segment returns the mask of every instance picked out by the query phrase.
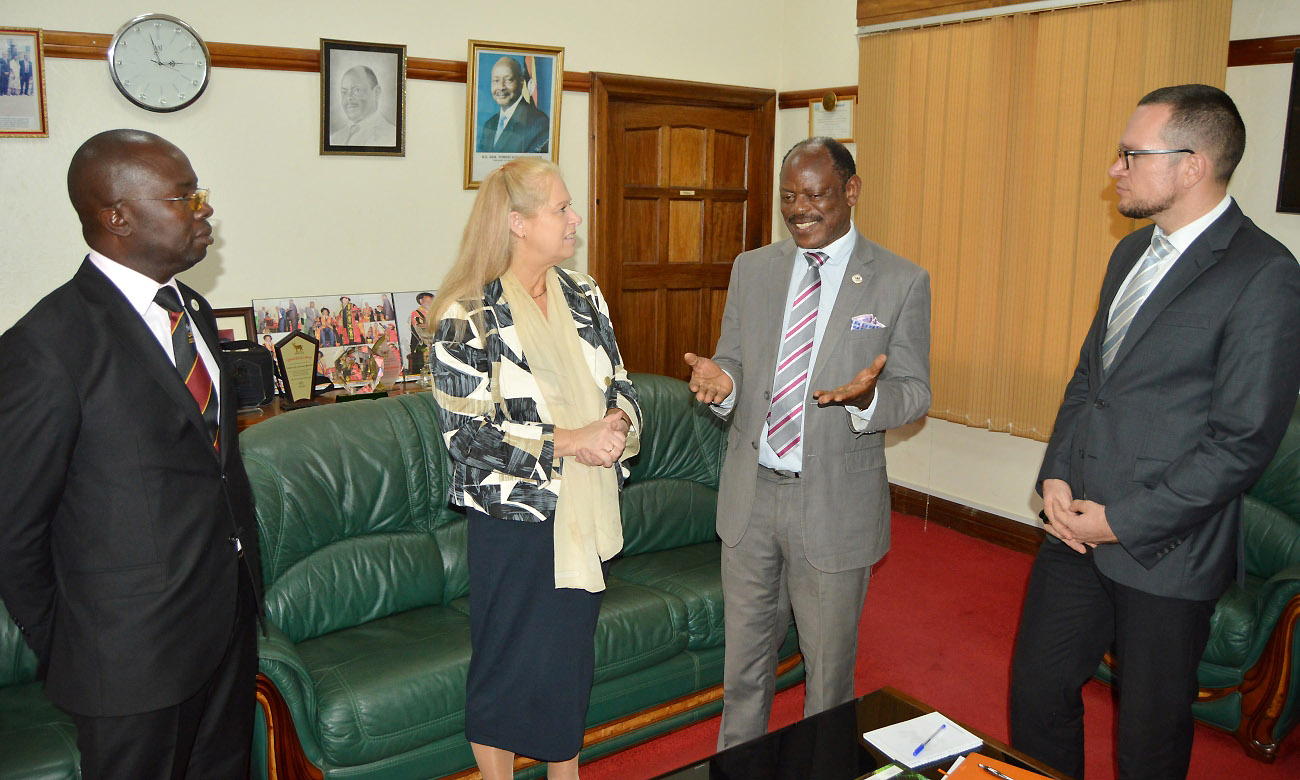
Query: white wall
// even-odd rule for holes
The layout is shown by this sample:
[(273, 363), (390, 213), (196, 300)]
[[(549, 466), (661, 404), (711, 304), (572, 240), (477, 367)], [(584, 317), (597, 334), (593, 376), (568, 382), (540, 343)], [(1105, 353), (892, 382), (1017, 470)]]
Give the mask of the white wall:
[[(407, 154), (404, 158), (319, 156), (319, 74), (216, 67), (208, 90), (191, 108), (159, 116), (133, 107), (116, 92), (103, 62), (50, 58), (45, 61), (51, 137), (0, 141), (0, 213), (4, 214), (0, 261), (0, 328), (8, 327), (40, 297), (70, 277), (86, 250), (65, 191), (64, 174), (73, 151), (91, 134), (114, 127), (135, 127), (159, 133), (187, 151), (203, 186), (211, 187), (217, 242), (204, 262), (182, 276), (219, 307), (245, 305), (253, 298), (298, 294), (418, 289), (435, 285), (449, 266), (474, 194), (463, 190), (465, 87), (458, 83), (407, 81)], [(145, 9), (172, 14), (190, 22), (207, 41), (317, 49), (321, 37), (407, 45), (407, 56), (465, 60), (469, 38), (564, 46), (567, 71), (593, 70), (772, 88), (780, 83), (783, 0), (658, 0), (654, 3), (575, 0), (555, 6), (512, 0), (488, 4), (396, 0), (368, 7), (349, 2), (280, 2), (234, 0), (205, 4), (159, 2), (145, 8), (134, 0), (46, 0), (6, 5), (1, 21), (7, 25), (110, 34)], [(567, 91), (563, 96), (560, 159), (571, 192), (584, 216), (588, 205), (588, 95)], [(586, 267), (585, 250), (580, 249), (575, 265)]]

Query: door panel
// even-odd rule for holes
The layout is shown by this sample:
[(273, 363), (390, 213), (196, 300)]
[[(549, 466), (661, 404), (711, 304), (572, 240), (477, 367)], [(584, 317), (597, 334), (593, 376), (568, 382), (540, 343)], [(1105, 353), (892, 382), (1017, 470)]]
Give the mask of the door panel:
[(774, 91), (593, 73), (591, 90), (592, 178), (589, 266), (608, 300), (627, 369), (683, 377), (689, 374), (680, 356), (687, 351), (711, 355), (716, 345), (732, 262), (738, 253), (769, 242), (775, 96)]

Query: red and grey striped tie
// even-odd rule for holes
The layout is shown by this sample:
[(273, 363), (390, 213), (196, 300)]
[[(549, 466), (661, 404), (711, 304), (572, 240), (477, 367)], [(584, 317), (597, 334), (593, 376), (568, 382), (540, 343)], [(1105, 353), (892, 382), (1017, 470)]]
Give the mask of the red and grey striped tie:
[(809, 268), (800, 283), (798, 293), (793, 302), (780, 349), (774, 381), (772, 402), (768, 415), (768, 443), (779, 458), (801, 443), (802, 417), (806, 399), (821, 288), (820, 267), (829, 257), (822, 252), (810, 251), (804, 253)]
[(171, 286), (161, 287), (153, 300), (169, 313), (170, 329), (176, 368), (197, 404), (207, 427), (215, 448), (219, 449), (219, 432), (216, 395), (210, 375), (196, 349), (192, 333), (178, 294)]

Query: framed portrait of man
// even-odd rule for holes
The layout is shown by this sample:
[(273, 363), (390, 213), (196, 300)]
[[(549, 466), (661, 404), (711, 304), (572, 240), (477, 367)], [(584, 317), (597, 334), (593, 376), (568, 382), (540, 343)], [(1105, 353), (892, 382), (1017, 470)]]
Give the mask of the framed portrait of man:
[(42, 33), (41, 29), (10, 27), (0, 27), (0, 137), (31, 138), (48, 138), (48, 124), (46, 107)]
[(488, 173), (512, 159), (524, 156), (547, 158), (558, 163), (561, 96), (563, 81), (563, 48), (471, 40), (469, 44), (467, 97), (465, 189), (476, 189)]
[(405, 156), (405, 112), (406, 46), (321, 39), (321, 154)]

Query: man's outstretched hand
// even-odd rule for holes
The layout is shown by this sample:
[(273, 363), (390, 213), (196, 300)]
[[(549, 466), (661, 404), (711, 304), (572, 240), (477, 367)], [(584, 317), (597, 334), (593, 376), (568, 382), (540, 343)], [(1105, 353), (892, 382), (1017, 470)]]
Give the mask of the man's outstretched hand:
[(820, 406), (835, 405), (853, 406), (863, 409), (869, 407), (873, 400), (878, 379), (887, 359), (886, 355), (880, 354), (871, 365), (861, 371), (848, 383), (830, 391), (814, 391), (813, 396)]
[(722, 402), (731, 395), (735, 385), (730, 376), (720, 369), (716, 363), (710, 359), (691, 353), (685, 353), (684, 360), (692, 369), (689, 386), (699, 402), (714, 404)]

